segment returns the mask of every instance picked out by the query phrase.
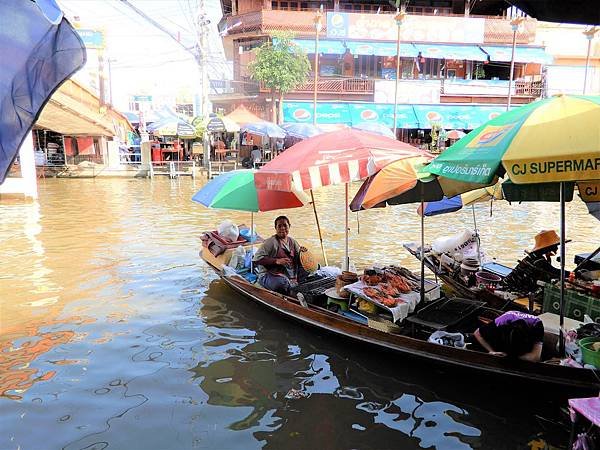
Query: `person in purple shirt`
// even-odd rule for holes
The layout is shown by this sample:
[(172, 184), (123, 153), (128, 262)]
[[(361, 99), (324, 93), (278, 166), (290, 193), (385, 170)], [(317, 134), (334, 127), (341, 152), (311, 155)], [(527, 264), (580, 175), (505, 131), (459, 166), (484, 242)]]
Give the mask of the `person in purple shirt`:
[(493, 321), (480, 327), (475, 331), (474, 335), (478, 342), (490, 354), (498, 356), (506, 356), (534, 362), (540, 361), (542, 352), (544, 333), (544, 329), (542, 321), (537, 317), (529, 314), (516, 311), (508, 311), (497, 318)]

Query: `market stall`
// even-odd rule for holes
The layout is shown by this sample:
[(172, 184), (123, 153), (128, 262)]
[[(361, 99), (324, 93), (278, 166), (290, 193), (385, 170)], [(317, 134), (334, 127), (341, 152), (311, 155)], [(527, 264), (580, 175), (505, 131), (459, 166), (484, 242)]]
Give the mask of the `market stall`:
[(154, 138), (151, 145), (153, 162), (182, 161), (186, 159), (191, 153), (191, 142), (196, 136), (194, 127), (180, 118), (175, 116), (165, 118), (147, 127)]
[(226, 160), (230, 157), (237, 160), (239, 152), (239, 137), (240, 127), (238, 123), (227, 117), (219, 117), (213, 114), (207, 124), (206, 129), (211, 143), (212, 151), (212, 155), (215, 160), (220, 161)]

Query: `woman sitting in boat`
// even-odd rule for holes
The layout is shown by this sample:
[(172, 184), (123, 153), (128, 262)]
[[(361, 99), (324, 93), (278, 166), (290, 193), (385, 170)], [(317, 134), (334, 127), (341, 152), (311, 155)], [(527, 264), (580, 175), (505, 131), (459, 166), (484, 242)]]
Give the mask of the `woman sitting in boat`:
[(506, 356), (534, 362), (538, 362), (541, 358), (544, 334), (544, 329), (542, 321), (537, 317), (532, 315), (516, 311), (508, 311), (489, 323), (480, 327), (475, 331), (474, 335), (478, 342), (490, 354), (498, 356)]
[(272, 236), (264, 241), (262, 245), (256, 253), (253, 259), (257, 266), (258, 279), (260, 284), (267, 289), (284, 294), (289, 294), (291, 289), (297, 285), (298, 270), (300, 265), (299, 260), (299, 253), (307, 249), (298, 244), (298, 242), (289, 236), (290, 222), (286, 216), (280, 216), (275, 219), (274, 225), (276, 233)]

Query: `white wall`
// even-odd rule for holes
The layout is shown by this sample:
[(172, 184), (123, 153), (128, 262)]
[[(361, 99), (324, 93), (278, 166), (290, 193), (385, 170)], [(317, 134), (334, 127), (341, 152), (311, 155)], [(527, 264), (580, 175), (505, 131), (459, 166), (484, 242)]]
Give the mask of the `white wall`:
[[(569, 94), (583, 94), (584, 73), (585, 66), (547, 66), (547, 79), (548, 95), (552, 95), (560, 93)], [(600, 68), (590, 66), (588, 70), (587, 81), (587, 86), (586, 95), (600, 95)]]
[(4, 182), (0, 186), (0, 194), (23, 194), (34, 199), (38, 197), (36, 169), (34, 157), (34, 151), (32, 133), (29, 132), (22, 145), (19, 151), (19, 158), (21, 170), (21, 177), (17, 178), (6, 178)]
[[(440, 102), (440, 84), (439, 80), (399, 80), (398, 85), (398, 103), (436, 104)], [(395, 80), (376, 80), (374, 90), (374, 103), (385, 103), (394, 104)]]

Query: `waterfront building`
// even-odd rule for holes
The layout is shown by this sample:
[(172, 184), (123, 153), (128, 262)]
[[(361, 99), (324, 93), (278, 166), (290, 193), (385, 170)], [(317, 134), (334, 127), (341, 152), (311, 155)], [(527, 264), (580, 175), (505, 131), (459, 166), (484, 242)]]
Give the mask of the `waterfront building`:
[[(502, 2), (490, 1), (470, 2), (466, 0), (422, 0), (408, 3), (399, 31), (394, 2), (368, 0), (348, 1), (336, 0), (317, 2), (266, 0), (222, 0), (224, 16), (219, 26), (227, 56), (233, 63), (234, 78), (230, 81), (214, 80), (211, 100), (215, 108), (227, 113), (241, 104), (267, 120), (273, 100), (269, 91), (251, 78), (247, 65), (254, 59), (254, 49), (271, 39), (274, 32), (288, 30), (294, 33), (294, 42), (306, 51), (313, 69), (305, 83), (285, 96), (280, 122), (313, 122), (313, 97), (316, 77), (318, 102), (317, 124), (355, 124), (361, 122), (378, 121), (393, 129), (395, 101), (398, 138), (418, 144), (431, 128), (470, 130), (507, 109), (507, 102), (516, 107), (556, 92), (558, 84), (570, 85), (569, 90), (581, 92), (583, 71), (587, 41), (582, 33), (585, 27), (544, 24), (533, 18), (513, 19), (524, 15), (517, 10), (502, 9)], [(318, 77), (314, 76), (316, 30), (314, 17), (322, 4), (323, 18), (319, 34)], [(569, 53), (553, 55), (558, 42), (574, 43), (575, 56)], [(594, 41), (592, 63), (596, 76), (594, 89), (598, 90), (598, 44)], [(400, 45), (399, 79), (397, 84), (396, 73), (398, 34)], [(572, 69), (581, 75), (574, 78), (564, 75)], [(514, 65), (512, 81), (510, 75), (511, 59)]]

